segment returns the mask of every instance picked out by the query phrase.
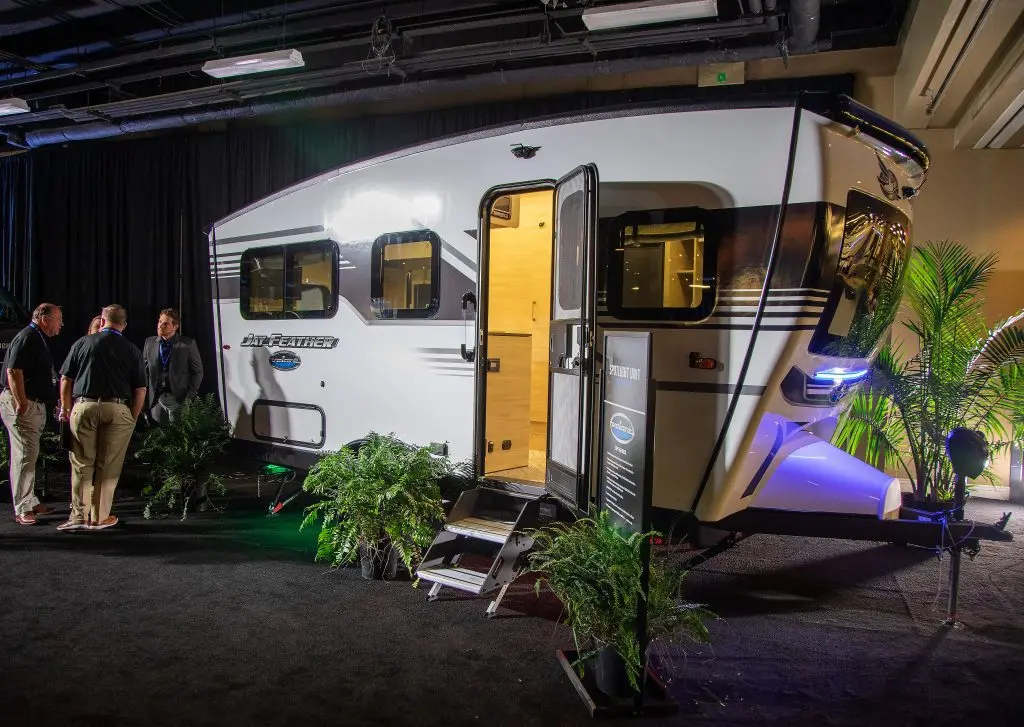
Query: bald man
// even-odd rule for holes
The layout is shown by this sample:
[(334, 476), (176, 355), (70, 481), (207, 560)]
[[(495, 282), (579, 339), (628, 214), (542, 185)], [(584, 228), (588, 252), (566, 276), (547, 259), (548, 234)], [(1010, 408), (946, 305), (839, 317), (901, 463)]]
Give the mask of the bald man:
[(41, 505), (34, 491), (36, 467), (40, 448), (41, 435), (46, 423), (46, 403), (53, 401), (56, 395), (56, 373), (48, 339), (58, 334), (63, 326), (62, 311), (56, 304), (42, 303), (34, 310), (31, 323), (14, 337), (7, 352), (0, 384), (4, 390), (0, 394), (0, 415), (9, 433), (10, 449), (10, 480), (16, 522), (21, 525), (37, 525), (37, 516), (52, 513), (54, 509)]

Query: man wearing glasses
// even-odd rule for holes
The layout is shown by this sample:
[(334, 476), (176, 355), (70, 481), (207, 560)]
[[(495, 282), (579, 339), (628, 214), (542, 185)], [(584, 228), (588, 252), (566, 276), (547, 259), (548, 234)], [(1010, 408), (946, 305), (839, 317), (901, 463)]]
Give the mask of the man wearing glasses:
[(42, 303), (34, 310), (31, 323), (14, 337), (7, 352), (0, 381), (0, 415), (9, 433), (10, 449), (10, 479), (16, 523), (23, 525), (37, 525), (37, 516), (52, 513), (54, 509), (41, 505), (34, 491), (36, 466), (40, 448), (41, 435), (46, 423), (46, 403), (55, 399), (56, 371), (47, 339), (58, 334), (63, 325), (61, 308), (51, 303)]

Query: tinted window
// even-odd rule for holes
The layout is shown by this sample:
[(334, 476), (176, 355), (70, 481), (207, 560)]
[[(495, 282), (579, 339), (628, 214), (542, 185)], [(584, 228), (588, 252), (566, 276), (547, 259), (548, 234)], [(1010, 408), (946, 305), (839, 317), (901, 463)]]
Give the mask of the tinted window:
[(705, 211), (696, 209), (671, 209), (628, 213), (617, 218), (610, 231), (611, 245), (608, 276), (607, 305), (611, 315), (623, 318), (694, 320), (706, 317), (713, 310), (717, 280), (715, 246), (709, 236)]
[(810, 351), (817, 354), (858, 358), (868, 357), (891, 325), (898, 308), (907, 258), (910, 227), (908, 217), (887, 203), (856, 190), (850, 190), (848, 197), (842, 245), (835, 279), (824, 314), (812, 338)]
[(240, 276), (240, 308), (245, 319), (315, 318), (330, 318), (336, 313), (337, 289), (339, 259), (337, 247), (331, 240), (248, 250), (242, 254)]
[(383, 319), (396, 318), (425, 318), (433, 316), (439, 307), (440, 291), (440, 240), (434, 233), (428, 230), (400, 233), (394, 233), (382, 236), (375, 241), (372, 258), (371, 285), (371, 303), (376, 316)]

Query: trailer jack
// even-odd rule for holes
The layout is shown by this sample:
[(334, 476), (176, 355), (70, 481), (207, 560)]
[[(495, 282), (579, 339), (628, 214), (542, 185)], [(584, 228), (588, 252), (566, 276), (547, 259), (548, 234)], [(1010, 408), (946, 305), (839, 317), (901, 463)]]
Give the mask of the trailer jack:
[(261, 495), (262, 486), (276, 484), (278, 485), (275, 497), (268, 507), (267, 517), (272, 517), (278, 514), (283, 508), (297, 497), (302, 491), (301, 484), (290, 496), (282, 500), (285, 487), (296, 479), (297, 475), (296, 471), (279, 465), (268, 464), (264, 466), (257, 478), (257, 497)]

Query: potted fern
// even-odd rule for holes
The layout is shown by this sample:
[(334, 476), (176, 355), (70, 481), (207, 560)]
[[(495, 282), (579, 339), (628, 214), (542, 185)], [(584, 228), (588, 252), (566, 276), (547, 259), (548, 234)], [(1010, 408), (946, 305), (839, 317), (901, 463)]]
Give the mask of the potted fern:
[(187, 400), (169, 423), (152, 429), (146, 434), (135, 456), (150, 466), (152, 482), (144, 487), (142, 493), (146, 501), (143, 513), (149, 519), (161, 508), (173, 511), (180, 506), (182, 519), (186, 517), (191, 501), (208, 494), (223, 495), (225, 490), (222, 478), (210, 470), (211, 462), (226, 449), (229, 439), (229, 427), (214, 396), (207, 395)]
[(308, 507), (300, 529), (320, 520), (316, 560), (329, 562), (334, 567), (360, 559), (363, 577), (369, 579), (395, 578), (399, 557), (411, 574), (424, 548), (429, 546), (444, 516), (438, 482), (448, 469), (447, 460), (432, 455), (428, 447), (414, 447), (391, 436), (370, 433), (356, 451), (346, 447), (322, 457), (309, 471), (303, 484), (304, 490), (323, 499)]
[(945, 453), (945, 438), (952, 429), (960, 426), (981, 431), (996, 450), (1011, 446), (1010, 423), (1021, 417), (1024, 407), (1024, 309), (989, 329), (984, 318), (985, 289), (998, 261), (994, 254), (975, 254), (960, 243), (930, 242), (914, 250), (907, 270), (903, 303), (910, 316), (904, 323), (917, 340), (917, 351), (910, 356), (892, 344), (881, 348), (870, 375), (848, 399), (834, 436), (836, 445), (851, 453), (862, 452), (866, 460), (878, 468), (895, 468), (910, 478), (915, 504), (934, 507), (952, 499), (952, 471)]
[[(640, 690), (646, 659), (636, 639), (636, 616), (641, 598), (642, 548), (645, 538), (652, 538), (656, 533), (628, 534), (614, 527), (606, 511), (592, 517), (580, 519), (571, 524), (558, 523), (532, 533), (534, 548), (528, 557), (527, 571), (541, 575), (534, 585), (537, 593), (545, 580), (564, 606), (567, 614), (566, 623), (572, 628), (577, 657), (573, 665), (581, 677), (590, 669), (600, 690), (613, 697), (621, 697)], [(680, 600), (680, 589), (686, 573), (671, 568), (662, 558), (651, 558), (647, 608), (648, 638), (673, 641), (684, 638), (705, 644), (711, 636), (704, 621), (715, 616), (702, 606)]]

